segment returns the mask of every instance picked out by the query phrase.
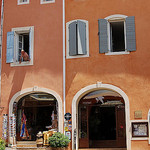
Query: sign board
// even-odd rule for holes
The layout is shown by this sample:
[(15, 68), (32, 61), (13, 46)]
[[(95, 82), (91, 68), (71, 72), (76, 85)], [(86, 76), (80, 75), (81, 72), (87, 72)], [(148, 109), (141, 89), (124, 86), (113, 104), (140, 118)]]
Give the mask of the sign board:
[(69, 131), (65, 132), (65, 135), (69, 138), (67, 139), (71, 140), (71, 133), (72, 132)]
[(148, 132), (148, 122), (132, 122), (132, 137), (148, 137), (149, 133)]
[(135, 111), (134, 114), (134, 118), (137, 119), (142, 119), (142, 111)]
[(2, 136), (6, 141), (8, 134), (8, 115), (7, 114), (3, 114), (3, 132)]
[(68, 130), (70, 130), (71, 132), (72, 128), (72, 125), (69, 124), (68, 126)]
[(64, 131), (68, 131), (68, 127), (63, 128), (66, 130)]
[(64, 117), (65, 117), (66, 120), (70, 120), (71, 118), (71, 114), (70, 113), (66, 113)]

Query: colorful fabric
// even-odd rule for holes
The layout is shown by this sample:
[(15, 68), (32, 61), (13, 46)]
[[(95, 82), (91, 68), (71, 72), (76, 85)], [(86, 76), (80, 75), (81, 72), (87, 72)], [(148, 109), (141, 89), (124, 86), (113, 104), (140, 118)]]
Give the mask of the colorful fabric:
[(27, 121), (26, 117), (24, 113), (24, 109), (22, 113), (21, 126), (21, 130), (20, 137), (25, 138), (29, 137), (28, 131), (26, 127), (26, 121)]

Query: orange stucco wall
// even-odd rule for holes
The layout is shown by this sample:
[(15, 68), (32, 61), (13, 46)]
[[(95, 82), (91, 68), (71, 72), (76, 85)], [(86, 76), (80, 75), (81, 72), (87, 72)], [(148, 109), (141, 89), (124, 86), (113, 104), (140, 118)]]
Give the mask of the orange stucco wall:
[[(127, 95), (129, 99), (130, 109), (130, 119), (134, 121), (134, 111), (141, 110), (142, 112), (142, 119), (147, 119), (148, 111), (150, 108), (150, 103), (149, 99), (150, 93), (150, 54), (150, 46), (149, 41), (150, 37), (149, 26), (150, 22), (149, 18), (150, 8), (149, 10), (150, 1), (146, 0), (83, 0), (66, 0), (66, 23), (72, 20), (79, 19), (87, 20), (89, 24), (89, 51), (90, 56), (86, 58), (82, 58), (66, 59), (66, 99), (67, 111), (70, 112), (72, 111), (72, 100), (75, 94), (84, 87), (92, 84), (96, 84), (97, 81), (101, 81), (103, 83), (114, 85), (122, 89)], [(104, 54), (99, 54), (98, 24), (98, 19), (102, 19), (106, 17), (115, 14), (120, 14), (128, 16), (135, 16), (136, 43), (137, 50), (127, 55), (113, 55), (109, 56)], [(150, 149), (147, 141), (132, 141), (132, 150), (146, 150)], [(138, 145), (140, 145), (140, 149)]]
[[(44, 4), (40, 4), (40, 0), (30, 0), (30, 4), (21, 5), (17, 5), (17, 0), (10, 1), (6, 0), (4, 4), (4, 19), (3, 38), (2, 61), (2, 77), (1, 106), (5, 107), (3, 113), (8, 113), (9, 103), (11, 99), (17, 92), (27, 88), (30, 88), (36, 86), (49, 89), (55, 91), (62, 99), (62, 92), (63, 64), (62, 62), (63, 58), (62, 22), (62, 1), (56, 0), (55, 3)], [(6, 64), (6, 46), (7, 32), (11, 31), (11, 28), (21, 27), (25, 27), (27, 26), (34, 26), (34, 64), (31, 66), (14, 67), (10, 67), (10, 64)], [(2, 122), (1, 120), (0, 125), (1, 129)], [(0, 134), (2, 130), (0, 129)]]

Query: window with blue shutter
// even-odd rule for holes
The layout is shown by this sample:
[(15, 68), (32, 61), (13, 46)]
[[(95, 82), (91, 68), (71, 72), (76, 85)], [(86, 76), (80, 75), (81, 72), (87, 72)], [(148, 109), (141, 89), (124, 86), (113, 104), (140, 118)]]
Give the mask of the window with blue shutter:
[(30, 27), (25, 27), (13, 28), (12, 31), (7, 33), (7, 46), (6, 59), (6, 63), (11, 63), (11, 66), (16, 66), (33, 65), (33, 52), (34, 42), (34, 27), (32, 26)]
[(78, 46), (77, 45), (77, 22), (75, 21), (71, 23), (70, 22), (69, 29), (69, 54), (70, 56), (74, 56), (77, 55)]
[(133, 16), (129, 16), (131, 17), (127, 17), (126, 20), (126, 43), (127, 41), (126, 46), (128, 51), (136, 51), (136, 45), (135, 30), (135, 17)]
[(29, 37), (29, 56), (31, 61), (31, 55), (32, 47), (31, 49), (32, 41), (32, 37), (33, 33), (31, 32), (33, 32), (30, 28)]
[(79, 20), (77, 21), (77, 25), (78, 33), (77, 31), (78, 37), (78, 54), (81, 55), (86, 55), (87, 51), (86, 46), (86, 23)]
[(6, 59), (6, 63), (12, 63), (14, 60), (14, 32), (13, 31), (11, 32), (7, 32), (7, 48)]
[[(128, 17), (123, 15), (118, 15), (118, 18), (115, 14), (114, 16), (116, 17), (114, 18), (111, 16), (106, 19), (100, 19), (98, 20), (99, 34), (99, 52), (102, 53), (112, 53), (123, 54), (119, 52), (128, 53), (130, 53), (127, 51), (135, 51), (136, 49), (135, 29), (135, 17), (133, 16)], [(121, 18), (122, 17), (124, 18)]]
[(69, 45), (68, 43), (69, 51), (69, 56), (85, 55), (87, 54), (87, 32), (86, 34), (87, 30), (87, 23), (81, 20), (76, 20), (72, 22), (68, 25), (69, 36), (68, 41)]
[(98, 20), (99, 28), (99, 52), (102, 53), (107, 53), (108, 51), (108, 33), (107, 24), (107, 20), (105, 19), (100, 19)]

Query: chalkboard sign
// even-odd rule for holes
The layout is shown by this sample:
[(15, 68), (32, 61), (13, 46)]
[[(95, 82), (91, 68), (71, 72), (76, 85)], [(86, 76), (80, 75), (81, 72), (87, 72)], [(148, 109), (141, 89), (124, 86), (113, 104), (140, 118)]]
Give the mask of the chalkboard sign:
[(148, 122), (132, 122), (132, 137), (148, 137)]

